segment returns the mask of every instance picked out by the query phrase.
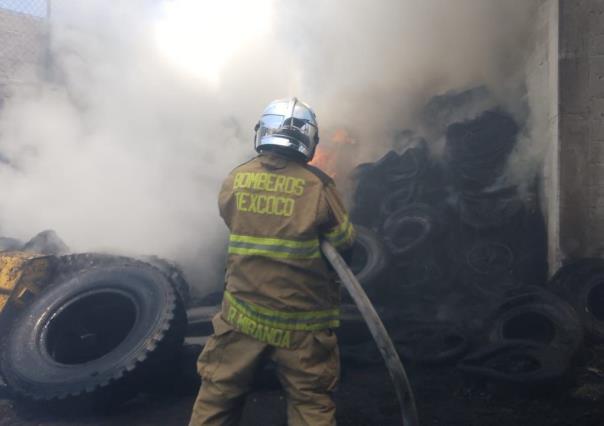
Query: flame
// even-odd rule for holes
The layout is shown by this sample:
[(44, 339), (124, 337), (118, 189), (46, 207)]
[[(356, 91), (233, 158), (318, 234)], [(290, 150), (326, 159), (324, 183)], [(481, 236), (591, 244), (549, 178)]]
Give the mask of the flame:
[(333, 132), (333, 133), (330, 138), (330, 141), (336, 144), (345, 144), (352, 145), (356, 143), (356, 142), (351, 136), (349, 132), (345, 129), (338, 129)]
[(331, 161), (329, 152), (321, 145), (318, 145), (313, 158), (310, 164), (322, 170), (332, 177), (335, 175), (335, 171), (331, 171), (329, 168)]
[(347, 150), (349, 145), (355, 145), (356, 141), (352, 138), (350, 134), (346, 129), (340, 128), (331, 133), (327, 139), (327, 142), (324, 142), (318, 145), (313, 160), (309, 163), (312, 165), (319, 168), (333, 178), (335, 178), (340, 167), (339, 160), (342, 156), (342, 150)]

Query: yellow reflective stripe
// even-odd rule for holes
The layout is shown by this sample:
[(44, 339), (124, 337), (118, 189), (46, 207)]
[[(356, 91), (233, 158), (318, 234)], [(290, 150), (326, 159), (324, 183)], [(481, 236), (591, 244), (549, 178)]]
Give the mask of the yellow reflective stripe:
[(225, 296), (227, 300), (236, 302), (245, 306), (257, 313), (263, 315), (286, 320), (293, 319), (307, 320), (310, 319), (318, 319), (333, 316), (339, 316), (340, 310), (337, 308), (327, 310), (315, 311), (293, 312), (285, 312), (267, 308), (248, 302), (244, 302), (239, 300), (228, 291), (225, 291)]
[(354, 235), (354, 228), (350, 222), (348, 217), (346, 216), (345, 220), (331, 231), (327, 232), (325, 236), (330, 243), (337, 247), (344, 244), (352, 242)]
[(243, 235), (231, 234), (228, 252), (231, 254), (246, 255), (254, 255), (278, 258), (283, 259), (314, 259), (320, 257), (320, 248), (318, 238), (302, 241), (273, 238), (256, 237)]
[(270, 327), (266, 325), (258, 323), (249, 317), (239, 311), (234, 306), (229, 306), (227, 316), (227, 320), (231, 325), (241, 332), (250, 336), (256, 339), (270, 344), (279, 347), (289, 348), (291, 343), (291, 335), (292, 331), (288, 330), (284, 330), (277, 328)]
[(243, 235), (231, 234), (230, 237), (230, 241), (242, 242), (246, 243), (266, 245), (272, 245), (296, 248), (315, 247), (319, 247), (319, 242), (317, 238), (312, 239), (303, 241), (282, 239), (274, 238), (256, 237)]
[(241, 315), (247, 317), (260, 324), (278, 329), (294, 331), (314, 331), (329, 328), (335, 328), (339, 326), (339, 310), (335, 309), (324, 311), (296, 312), (284, 312), (267, 309), (251, 303), (238, 300), (230, 292), (225, 292), (225, 298), (231, 307)]
[(230, 246), (228, 250), (228, 254), (247, 255), (256, 255), (261, 256), (278, 258), (285, 259), (314, 259), (320, 257), (320, 253), (317, 248), (317, 251), (307, 255), (302, 255), (294, 253), (281, 252), (267, 249), (251, 248), (234, 247)]

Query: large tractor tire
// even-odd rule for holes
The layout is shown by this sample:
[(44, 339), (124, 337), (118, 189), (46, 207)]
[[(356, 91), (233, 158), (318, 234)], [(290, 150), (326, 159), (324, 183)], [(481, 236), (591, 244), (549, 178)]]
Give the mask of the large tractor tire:
[(185, 307), (189, 306), (190, 302), (191, 302), (190, 289), (189, 285), (180, 267), (175, 263), (157, 256), (147, 256), (140, 259), (150, 264), (161, 271), (165, 275), (166, 275), (174, 287), (177, 293), (181, 299)]
[(181, 346), (186, 326), (186, 317), (182, 303), (173, 286), (164, 274), (147, 264), (130, 259), (111, 256), (75, 255), (63, 257), (57, 268), (53, 282), (29, 305), (20, 312), (4, 342), (0, 360), (3, 376), (14, 394), (25, 399), (54, 403), (63, 400), (83, 400), (106, 403), (135, 394), (141, 382), (154, 366), (158, 368), (161, 363), (175, 358)]

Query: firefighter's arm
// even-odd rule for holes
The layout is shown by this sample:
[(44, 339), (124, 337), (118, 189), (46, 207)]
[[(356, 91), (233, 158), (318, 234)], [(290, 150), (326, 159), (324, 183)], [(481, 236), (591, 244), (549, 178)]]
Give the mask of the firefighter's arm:
[(228, 220), (235, 208), (235, 200), (233, 188), (233, 178), (231, 173), (222, 183), (218, 198), (218, 203), (219, 211), (220, 215), (225, 222), (230, 229), (230, 221)]
[(323, 196), (324, 204), (327, 210), (327, 220), (321, 229), (322, 237), (331, 243), (343, 256), (347, 261), (350, 256), (355, 237), (355, 231), (353, 226), (350, 222), (348, 214), (340, 196), (334, 184), (330, 183), (324, 187)]

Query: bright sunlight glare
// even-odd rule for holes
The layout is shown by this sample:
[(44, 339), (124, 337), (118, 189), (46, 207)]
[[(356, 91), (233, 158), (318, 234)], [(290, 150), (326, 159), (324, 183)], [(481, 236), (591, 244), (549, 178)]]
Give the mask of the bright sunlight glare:
[(157, 42), (163, 55), (180, 69), (196, 77), (205, 79), (209, 83), (215, 86), (219, 84), (221, 71), (226, 64), (239, 50), (248, 46), (270, 30), (274, 0), (168, 0), (162, 6), (162, 13), (155, 29)]

